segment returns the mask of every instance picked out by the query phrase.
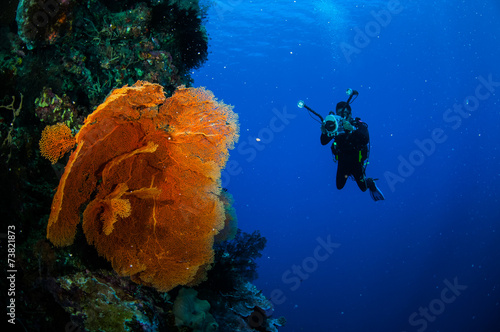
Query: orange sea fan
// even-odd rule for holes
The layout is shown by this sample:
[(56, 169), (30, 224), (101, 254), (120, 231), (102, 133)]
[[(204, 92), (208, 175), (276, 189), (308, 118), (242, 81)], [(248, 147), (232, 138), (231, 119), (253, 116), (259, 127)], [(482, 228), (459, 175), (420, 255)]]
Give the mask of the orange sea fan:
[(115, 90), (86, 120), (84, 125), (76, 136), (78, 147), (71, 156), (55, 195), (47, 229), (47, 237), (56, 245), (67, 245), (73, 242), (82, 207), (88, 202), (83, 214), (83, 229), (88, 242), (96, 247), (98, 252), (112, 263), (113, 268), (122, 276), (129, 276), (136, 282), (156, 287), (159, 291), (167, 291), (178, 285), (192, 285), (202, 281), (213, 259), (213, 238), (224, 225), (224, 205), (220, 198), (220, 172), (227, 160), (228, 152), (238, 137), (237, 117), (229, 106), (217, 101), (210, 92), (202, 88), (179, 88), (170, 99), (165, 97), (161, 86), (139, 81), (135, 85)]

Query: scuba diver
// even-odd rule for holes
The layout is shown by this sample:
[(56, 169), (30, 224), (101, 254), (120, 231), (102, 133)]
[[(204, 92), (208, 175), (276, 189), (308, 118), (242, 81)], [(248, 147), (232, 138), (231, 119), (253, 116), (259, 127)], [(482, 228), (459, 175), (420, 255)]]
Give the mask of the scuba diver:
[(355, 180), (360, 190), (364, 192), (368, 189), (373, 200), (375, 201), (384, 200), (384, 196), (374, 182), (378, 179), (367, 178), (365, 174), (370, 150), (370, 142), (368, 129), (368, 125), (359, 118), (352, 119), (352, 113), (350, 104), (356, 99), (359, 94), (356, 90), (348, 89), (346, 93), (350, 96), (346, 102), (342, 101), (336, 105), (336, 114), (332, 111), (324, 118), (309, 107), (302, 101), (297, 102), (299, 108), (305, 108), (311, 113), (317, 116), (321, 121), (321, 133), (320, 140), (322, 145), (326, 145), (332, 141), (331, 150), (334, 158), (334, 162), (338, 163), (336, 178), (336, 185), (339, 190), (345, 186), (347, 178), (351, 177)]

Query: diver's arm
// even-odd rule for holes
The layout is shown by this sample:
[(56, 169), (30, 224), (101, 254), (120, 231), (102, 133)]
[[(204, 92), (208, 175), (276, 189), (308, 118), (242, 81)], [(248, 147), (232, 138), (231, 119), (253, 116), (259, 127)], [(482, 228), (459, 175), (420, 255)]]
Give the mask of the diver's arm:
[(326, 134), (327, 133), (322, 133), (320, 139), (322, 145), (326, 145), (335, 137), (331, 136), (331, 137)]
[(369, 138), (368, 125), (365, 123), (358, 120), (356, 124), (357, 129), (351, 134), (352, 139), (354, 140), (357, 145), (361, 146), (365, 145), (369, 143)]

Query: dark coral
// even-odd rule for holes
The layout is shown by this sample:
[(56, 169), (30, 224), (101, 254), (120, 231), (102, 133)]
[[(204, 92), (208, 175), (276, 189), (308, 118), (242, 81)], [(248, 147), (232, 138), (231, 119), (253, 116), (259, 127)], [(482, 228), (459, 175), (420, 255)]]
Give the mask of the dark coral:
[(213, 269), (209, 272), (208, 281), (209, 286), (224, 292), (230, 291), (236, 289), (238, 285), (246, 280), (251, 281), (258, 278), (256, 259), (262, 256), (261, 252), (264, 248), (267, 242), (266, 238), (261, 236), (259, 231), (255, 231), (251, 234), (243, 232), (238, 229), (235, 239), (216, 244), (214, 249), (216, 264)]
[(261, 252), (265, 247), (267, 240), (261, 236), (259, 230), (249, 234), (238, 229), (235, 238), (215, 245), (215, 265), (209, 272), (207, 281), (199, 286), (201, 296), (209, 300), (212, 306), (211, 312), (218, 322), (225, 322), (219, 325), (219, 331), (277, 331), (277, 327), (284, 325), (284, 318), (271, 318), (274, 311), (273, 304), (250, 282), (258, 278), (256, 259), (262, 256)]
[[(206, 58), (208, 54), (208, 50), (206, 36), (202, 22), (204, 18), (204, 13), (193, 1), (193, 6), (171, 5), (177, 1), (165, 2), (157, 7), (161, 8), (153, 14), (153, 25), (161, 27), (160, 31), (170, 34), (174, 40), (179, 41), (179, 55), (181, 59), (182, 68), (198, 68)], [(182, 0), (177, 3), (181, 4)]]

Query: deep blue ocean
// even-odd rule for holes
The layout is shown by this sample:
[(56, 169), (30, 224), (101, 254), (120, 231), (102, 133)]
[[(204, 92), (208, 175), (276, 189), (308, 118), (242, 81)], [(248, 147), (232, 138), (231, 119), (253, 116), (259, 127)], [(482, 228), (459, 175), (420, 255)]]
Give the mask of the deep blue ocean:
[[(233, 194), (240, 228), (248, 232), (259, 230), (269, 241), (259, 261), (259, 278), (255, 283), (275, 304), (274, 317), (286, 316), (287, 324), (282, 331), (500, 331), (500, 110), (500, 4), (497, 0), (375, 1), (313, 0), (307, 1), (217, 0), (209, 11), (206, 27), (211, 40), (209, 60), (193, 74), (195, 86), (205, 86), (239, 114), (241, 134), (223, 177), (223, 185)], [(375, 202), (350, 179), (340, 192), (335, 186), (336, 166), (329, 147), (320, 145), (320, 126), (306, 110), (296, 107), (299, 99), (324, 116), (334, 109), (337, 102), (347, 99), (347, 88), (359, 90), (359, 97), (352, 103), (353, 117), (359, 117), (369, 125), (372, 149), (366, 176), (374, 177), (386, 200)]]

